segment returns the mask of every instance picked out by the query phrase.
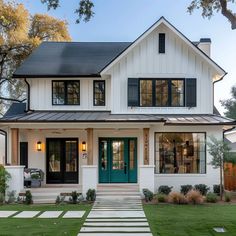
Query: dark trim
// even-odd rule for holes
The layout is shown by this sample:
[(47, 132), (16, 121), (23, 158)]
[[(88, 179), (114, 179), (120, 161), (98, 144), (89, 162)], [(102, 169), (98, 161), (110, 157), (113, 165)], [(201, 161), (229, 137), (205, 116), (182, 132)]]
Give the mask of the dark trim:
[[(155, 154), (154, 159), (155, 164), (153, 165), (155, 165), (154, 172), (155, 175), (169, 175), (167, 174), (172, 175), (203, 175), (207, 174), (207, 136), (207, 132), (203, 131), (204, 132), (192, 132), (188, 131), (186, 132), (180, 131), (182, 132), (154, 132), (154, 150)], [(204, 134), (205, 142), (205, 146), (204, 144), (205, 148), (205, 173), (157, 173), (155, 172), (156, 168), (156, 151), (157, 153), (156, 146), (156, 134), (161, 134), (163, 133), (199, 133)]]
[(13, 74), (12, 78), (18, 79), (25, 78), (26, 78), (26, 77), (30, 79), (31, 78), (38, 78), (36, 79), (41, 78), (94, 78), (98, 77), (96, 78), (101, 78), (101, 75), (99, 74), (77, 75), (66, 74), (64, 75), (52, 75), (48, 74), (50, 75), (45, 74), (39, 75), (41, 74), (35, 75), (21, 75)]
[(164, 17), (162, 16), (143, 33), (125, 49), (112, 60), (100, 71), (100, 73), (114, 61), (120, 56), (129, 48), (137, 41), (147, 32), (155, 25), (161, 20), (163, 19), (164, 20), (170, 25), (183, 37), (197, 49), (206, 57), (214, 64), (224, 72), (226, 73), (224, 69), (221, 67), (213, 60), (199, 48), (190, 40), (174, 26)]
[[(104, 80), (93, 80), (93, 106), (99, 107), (102, 106), (106, 106), (106, 81)], [(95, 83), (98, 82), (103, 82), (104, 84), (104, 105), (96, 105), (95, 102)]]
[(5, 165), (9, 164), (8, 163), (8, 154), (7, 156), (8, 152), (7, 150), (8, 146), (7, 143), (8, 139), (7, 136), (8, 138), (7, 134), (8, 135), (6, 131), (2, 129), (0, 129), (0, 133), (1, 131), (5, 137)]
[(24, 80), (27, 86), (27, 105), (26, 112), (31, 111), (34, 111), (32, 110), (31, 110), (30, 106), (31, 100), (30, 92), (31, 93), (30, 85), (27, 80), (26, 77)]
[[(161, 108), (170, 107), (186, 107), (185, 104), (186, 98), (186, 93), (185, 78), (139, 78), (139, 107), (143, 108), (144, 107), (151, 107), (149, 108), (156, 107), (163, 107)], [(156, 88), (155, 81), (157, 81), (158, 80), (164, 80), (168, 81), (168, 105), (166, 106), (157, 106), (156, 103)], [(141, 98), (140, 85), (140, 81), (142, 80), (151, 80), (152, 82), (152, 106), (141, 106)], [(183, 87), (184, 87), (183, 96), (184, 96), (183, 101), (183, 105), (179, 106), (172, 106), (172, 91), (171, 87), (172, 85), (171, 81), (173, 81), (174, 80), (180, 80), (184, 82)]]
[(159, 39), (158, 43), (159, 45), (159, 49), (158, 50), (159, 54), (165, 54), (166, 49), (165, 51), (166, 45), (166, 34), (164, 33), (159, 33)]
[[(52, 80), (51, 83), (51, 90), (52, 98), (51, 96), (52, 102), (52, 106), (80, 106), (81, 91), (80, 80)], [(53, 101), (53, 83), (55, 82), (63, 82), (64, 84), (64, 90), (65, 94), (63, 95), (65, 96), (64, 99), (64, 104), (54, 104)], [(68, 104), (68, 95), (67, 91), (68, 85), (71, 82), (75, 82), (79, 83), (79, 103), (75, 104)]]

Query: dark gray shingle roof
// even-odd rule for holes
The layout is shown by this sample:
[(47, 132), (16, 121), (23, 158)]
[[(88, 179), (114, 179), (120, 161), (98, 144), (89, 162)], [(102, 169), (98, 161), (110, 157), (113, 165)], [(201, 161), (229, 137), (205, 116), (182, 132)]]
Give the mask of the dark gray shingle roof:
[[(109, 111), (40, 111), (24, 112), (23, 105), (19, 103), (17, 104), (12, 104), (13, 108), (10, 108), (7, 115), (0, 119), (0, 123), (8, 122), (17, 122), (30, 123), (37, 122), (39, 123), (44, 122), (48, 123), (53, 122), (102, 122), (162, 122), (166, 125), (173, 125), (177, 124), (184, 125), (227, 125), (236, 124), (233, 120), (216, 115), (204, 114), (172, 114), (168, 115), (156, 114), (113, 114)], [(16, 114), (15, 110), (18, 110), (20, 113)], [(19, 108), (16, 107), (19, 106)]]
[(129, 42), (43, 42), (22, 64), (15, 72), (14, 75), (15, 78), (28, 77), (26, 78), (35, 77), (46, 77), (87, 76), (99, 76), (101, 70), (121, 53), (132, 43)]

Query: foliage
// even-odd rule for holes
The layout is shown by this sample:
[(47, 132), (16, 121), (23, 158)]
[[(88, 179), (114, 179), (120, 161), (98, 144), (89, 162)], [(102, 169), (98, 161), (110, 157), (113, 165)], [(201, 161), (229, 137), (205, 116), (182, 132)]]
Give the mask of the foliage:
[(232, 197), (231, 198), (231, 194), (229, 193), (225, 193), (224, 198), (225, 202), (230, 202)]
[(5, 194), (4, 194), (0, 192), (0, 205), (4, 204), (5, 202)]
[(184, 194), (177, 192), (171, 192), (168, 196), (168, 197), (169, 202), (176, 204), (186, 204), (187, 202), (186, 198), (185, 198)]
[(217, 201), (217, 195), (215, 193), (209, 192), (206, 196), (206, 202), (211, 203), (216, 203)]
[(147, 202), (152, 201), (154, 196), (153, 192), (148, 189), (143, 189), (143, 193), (145, 197), (145, 201)]
[(57, 205), (58, 205), (64, 202), (65, 197), (63, 195), (62, 197), (58, 195), (56, 198), (55, 203)]
[(194, 189), (198, 191), (204, 196), (205, 196), (210, 189), (207, 185), (203, 184), (198, 184), (194, 186)]
[(158, 189), (158, 193), (160, 193), (168, 195), (171, 191), (173, 187), (170, 187), (166, 185), (161, 185)]
[(193, 186), (191, 185), (181, 185), (181, 193), (185, 195), (191, 190), (193, 189)]
[(8, 198), (7, 203), (10, 204), (15, 202), (16, 200), (16, 191), (11, 191), (7, 193)]
[(195, 190), (191, 190), (186, 194), (186, 198), (189, 204), (190, 203), (195, 204), (199, 204), (203, 203), (203, 197), (201, 193), (199, 191)]
[[(220, 185), (219, 184), (217, 185), (213, 185), (213, 192), (219, 196), (220, 196)], [(223, 190), (223, 185), (222, 188)]]
[(167, 196), (164, 194), (160, 194), (162, 193), (156, 195), (156, 200), (157, 198), (158, 202), (163, 203), (167, 201)]
[(86, 200), (89, 201), (95, 201), (96, 199), (96, 190), (94, 189), (89, 189), (86, 194)]
[(74, 204), (76, 204), (78, 199), (78, 193), (76, 191), (72, 191), (70, 201)]
[(40, 179), (40, 175), (38, 174), (32, 174), (31, 177), (31, 179), (35, 179), (36, 180)]
[(37, 14), (32, 17), (22, 4), (16, 4), (11, 1), (7, 2), (0, 0), (0, 110), (2, 115), (5, 107), (9, 106), (12, 101), (21, 102), (25, 101), (26, 91), (24, 80), (17, 80), (12, 78), (12, 75), (15, 70), (32, 51), (35, 48), (43, 41), (71, 41), (67, 28), (67, 22), (55, 18), (47, 15)]
[[(202, 11), (202, 17), (210, 19), (214, 14), (214, 12), (221, 12), (221, 14), (227, 18), (231, 24), (231, 28), (234, 29), (236, 29), (236, 14), (230, 9), (228, 4), (232, 4), (231, 5), (235, 3), (235, 0), (192, 0), (191, 3), (188, 8), (188, 12), (191, 14), (196, 9), (201, 9)], [(232, 6), (232, 9), (234, 9), (234, 6)]]
[(33, 198), (31, 192), (32, 191), (27, 190), (25, 194), (25, 196), (24, 203), (28, 205), (32, 204), (33, 202)]
[(225, 116), (227, 117), (235, 120), (236, 118), (236, 86), (233, 86), (231, 89), (231, 97), (230, 99), (222, 100), (220, 101), (222, 106), (224, 107), (226, 111), (224, 113)]
[[(92, 0), (81, 0), (79, 1), (79, 5), (76, 10), (75, 8), (75, 13), (77, 14), (78, 18), (77, 17), (76, 23), (80, 23), (81, 21), (82, 20), (86, 22), (87, 22), (94, 16), (93, 7), (94, 9), (94, 4)], [(60, 7), (60, 0), (41, 0), (41, 2), (47, 5), (49, 11), (51, 9), (58, 9), (56, 8)]]
[(8, 187), (7, 183), (8, 181), (11, 177), (9, 173), (8, 173), (4, 167), (5, 166), (0, 165), (0, 193), (4, 194), (5, 195), (6, 190)]

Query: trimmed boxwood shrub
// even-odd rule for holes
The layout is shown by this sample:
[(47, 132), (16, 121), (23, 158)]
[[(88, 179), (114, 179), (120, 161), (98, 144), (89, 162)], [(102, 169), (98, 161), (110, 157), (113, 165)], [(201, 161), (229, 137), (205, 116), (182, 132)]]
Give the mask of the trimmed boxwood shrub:
[(146, 202), (151, 201), (152, 201), (154, 195), (152, 191), (151, 193), (151, 191), (147, 189), (143, 189), (143, 193), (145, 197)]
[(217, 195), (215, 193), (209, 192), (206, 196), (206, 201), (210, 203), (216, 203), (217, 201)]
[(207, 196), (206, 195), (210, 189), (207, 185), (203, 184), (199, 184), (194, 186), (195, 190), (199, 191), (203, 196)]
[[(216, 185), (213, 185), (213, 192), (219, 196), (220, 196), (220, 184)], [(222, 185), (222, 191), (224, 189)]]
[(161, 185), (158, 189), (158, 193), (161, 193), (167, 195), (171, 192), (173, 187), (170, 187), (166, 185)]
[(185, 195), (191, 190), (193, 189), (193, 186), (191, 185), (181, 185), (181, 193)]
[(159, 203), (163, 203), (167, 201), (167, 195), (163, 194), (158, 194), (156, 195), (156, 199), (157, 199)]

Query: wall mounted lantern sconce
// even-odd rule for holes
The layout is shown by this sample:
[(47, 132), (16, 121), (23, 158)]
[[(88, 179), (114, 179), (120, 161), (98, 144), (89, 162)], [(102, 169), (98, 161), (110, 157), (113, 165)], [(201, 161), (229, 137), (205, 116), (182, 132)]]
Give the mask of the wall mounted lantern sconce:
[(85, 141), (83, 141), (82, 144), (82, 151), (85, 152), (87, 151), (87, 145)]
[(42, 151), (42, 145), (41, 141), (38, 141), (37, 144), (37, 151)]

